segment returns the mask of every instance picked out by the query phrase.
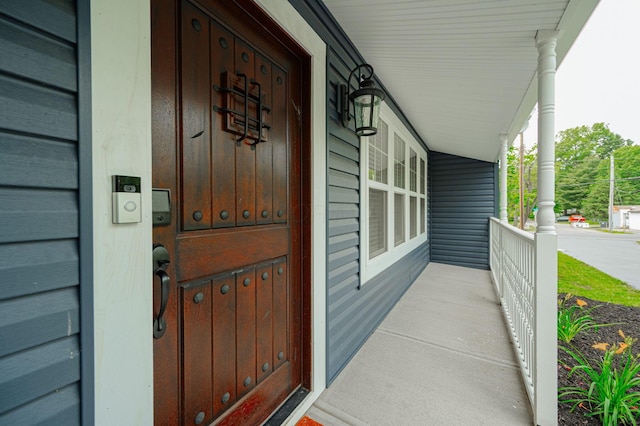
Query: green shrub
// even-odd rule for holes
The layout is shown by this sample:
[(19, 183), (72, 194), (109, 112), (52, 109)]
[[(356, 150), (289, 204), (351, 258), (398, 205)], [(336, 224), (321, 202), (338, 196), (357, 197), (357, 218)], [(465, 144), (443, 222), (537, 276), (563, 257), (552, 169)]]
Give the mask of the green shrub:
[(587, 309), (584, 308), (589, 304), (581, 299), (576, 299), (576, 303), (567, 307), (567, 302), (571, 299), (572, 295), (568, 293), (563, 299), (558, 301), (559, 306), (557, 316), (558, 339), (566, 343), (570, 343), (577, 334), (583, 331), (593, 329), (597, 329), (602, 326), (607, 326), (613, 324), (600, 324), (596, 323), (590, 313), (598, 306)]
[[(597, 344), (593, 347), (603, 350), (604, 354), (600, 360), (592, 365), (586, 357), (576, 350), (560, 347), (572, 357), (578, 364), (570, 370), (569, 375), (578, 374), (586, 387), (571, 386), (559, 388), (559, 398), (561, 402), (572, 404), (572, 412), (578, 405), (589, 410), (588, 416), (597, 416), (604, 426), (614, 426), (620, 424), (630, 424), (637, 425), (636, 420), (640, 413), (640, 359), (640, 355), (632, 356), (631, 345), (635, 340), (627, 337), (620, 331), (621, 336), (626, 341), (608, 348), (609, 344), (603, 343)], [(618, 355), (626, 358), (616, 363)]]

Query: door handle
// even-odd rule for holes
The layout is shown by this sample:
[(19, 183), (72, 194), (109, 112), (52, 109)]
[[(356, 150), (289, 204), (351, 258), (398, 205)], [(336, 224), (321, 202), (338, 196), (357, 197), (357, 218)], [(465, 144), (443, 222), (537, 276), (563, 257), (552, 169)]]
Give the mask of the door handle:
[(155, 316), (153, 324), (153, 334), (156, 339), (161, 338), (165, 333), (167, 326), (164, 314), (168, 303), (171, 286), (169, 274), (165, 271), (170, 262), (168, 249), (160, 244), (156, 244), (153, 248), (153, 271), (154, 275), (159, 277), (161, 286), (160, 291), (161, 304), (157, 315)]

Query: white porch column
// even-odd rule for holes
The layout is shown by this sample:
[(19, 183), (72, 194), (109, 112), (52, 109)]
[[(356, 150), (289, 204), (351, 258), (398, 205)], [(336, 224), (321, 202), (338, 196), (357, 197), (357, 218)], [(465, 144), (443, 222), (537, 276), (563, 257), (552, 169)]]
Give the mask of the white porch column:
[(507, 211), (507, 173), (508, 165), (507, 160), (508, 140), (506, 134), (500, 134), (501, 149), (500, 156), (500, 220), (503, 222), (508, 222)]
[(555, 186), (555, 145), (554, 136), (556, 49), (558, 31), (539, 30), (536, 37), (536, 45), (538, 53), (538, 196), (537, 231), (535, 235), (535, 282), (534, 286), (535, 310), (534, 332), (535, 362), (533, 378), (535, 391), (534, 400), (534, 423), (538, 425), (557, 425), (557, 303), (557, 236), (555, 230), (554, 198)]
[(555, 142), (554, 138), (555, 102), (556, 45), (558, 32), (549, 30), (539, 30), (536, 37), (536, 44), (538, 51), (538, 142), (538, 198), (537, 233), (555, 233), (554, 195), (555, 187)]

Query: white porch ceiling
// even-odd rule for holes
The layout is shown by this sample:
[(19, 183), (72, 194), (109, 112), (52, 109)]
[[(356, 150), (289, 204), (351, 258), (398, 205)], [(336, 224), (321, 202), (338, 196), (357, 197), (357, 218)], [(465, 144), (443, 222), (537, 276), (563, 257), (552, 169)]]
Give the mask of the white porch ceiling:
[(511, 143), (533, 110), (537, 98), (537, 55), (535, 37), (538, 30), (561, 30), (557, 51), (559, 64), (600, 0), (322, 0), (367, 62), (373, 66), (377, 76), (431, 150), (492, 162), (498, 160), (500, 147), (499, 134), (507, 134)]

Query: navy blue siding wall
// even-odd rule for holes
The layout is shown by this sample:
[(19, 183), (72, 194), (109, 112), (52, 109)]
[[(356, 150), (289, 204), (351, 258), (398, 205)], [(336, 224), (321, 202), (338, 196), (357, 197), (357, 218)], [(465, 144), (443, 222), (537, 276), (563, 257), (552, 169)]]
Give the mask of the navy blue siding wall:
[(342, 61), (334, 52), (330, 52), (328, 63), (328, 141), (327, 145), (328, 169), (328, 285), (327, 379), (329, 383), (333, 380), (379, 324), (428, 263), (428, 243), (424, 244), (397, 263), (372, 279), (360, 288), (360, 243), (359, 142), (355, 134), (341, 125), (335, 107), (337, 84), (344, 81), (344, 77), (349, 71)]
[(425, 243), (395, 264), (370, 280), (359, 290), (352, 284), (337, 291), (330, 285), (328, 301), (328, 307), (327, 376), (328, 383), (332, 382), (382, 321), (404, 293), (428, 264), (429, 254), (429, 245)]
[(80, 423), (79, 255), (78, 242), (78, 88), (76, 24), (76, 6), (73, 0), (46, 1), (42, 0), (25, 1), (0, 1), (0, 350), (0, 424), (15, 425), (30, 424), (71, 425)]
[(496, 164), (440, 153), (430, 152), (431, 203), (431, 261), (481, 269), (489, 269), (489, 218), (495, 215), (496, 201)]
[[(336, 107), (338, 84), (345, 84), (351, 68), (364, 61), (320, 2), (313, 0), (289, 0), (292, 4), (305, 18), (328, 45), (327, 70), (327, 127), (328, 189), (327, 296), (328, 311), (327, 316), (327, 380), (330, 384), (371, 334), (428, 263), (429, 259), (429, 243), (423, 245), (361, 287), (360, 234), (361, 230), (360, 217), (360, 143), (354, 132), (342, 126)], [(386, 101), (398, 115), (403, 115), (389, 97)]]

